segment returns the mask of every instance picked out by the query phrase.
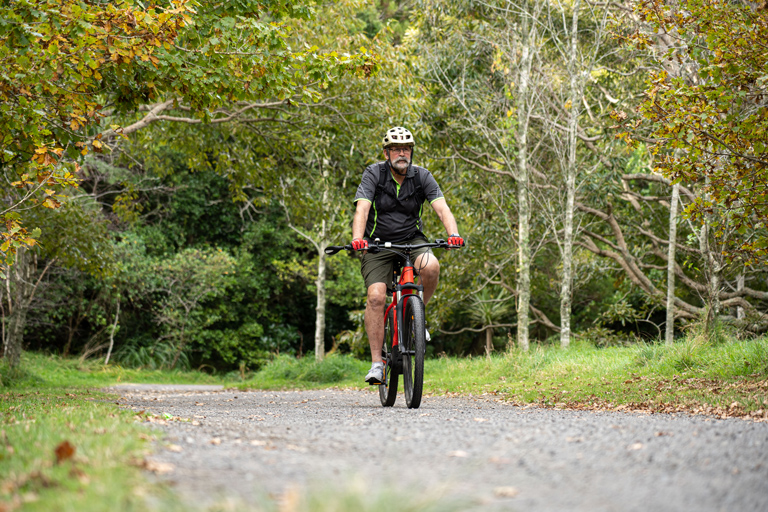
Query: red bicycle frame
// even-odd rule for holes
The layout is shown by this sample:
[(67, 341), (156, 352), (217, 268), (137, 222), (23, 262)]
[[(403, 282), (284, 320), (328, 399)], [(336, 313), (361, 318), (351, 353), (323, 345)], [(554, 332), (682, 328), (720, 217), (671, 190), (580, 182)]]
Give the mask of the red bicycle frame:
[[(401, 291), (393, 290), (393, 300), (386, 309), (384, 314), (385, 324), (387, 316), (393, 308), (396, 308), (398, 303), (404, 299), (408, 300), (406, 296), (417, 292), (413, 289), (408, 288)], [(412, 264), (403, 267), (398, 282), (401, 285), (408, 284), (412, 285), (415, 283), (414, 268)], [(398, 315), (393, 313), (394, 324), (392, 346), (393, 348), (399, 345), (399, 330)], [(405, 293), (406, 297), (398, 296)], [(403, 302), (403, 307), (405, 307), (405, 302)]]

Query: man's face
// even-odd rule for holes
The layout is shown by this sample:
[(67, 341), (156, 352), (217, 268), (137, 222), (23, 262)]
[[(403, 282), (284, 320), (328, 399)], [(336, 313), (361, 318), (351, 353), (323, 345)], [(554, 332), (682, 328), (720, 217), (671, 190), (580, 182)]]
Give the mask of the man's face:
[(392, 146), (386, 150), (388, 153), (390, 164), (398, 173), (403, 174), (406, 172), (411, 158), (412, 148), (408, 146)]

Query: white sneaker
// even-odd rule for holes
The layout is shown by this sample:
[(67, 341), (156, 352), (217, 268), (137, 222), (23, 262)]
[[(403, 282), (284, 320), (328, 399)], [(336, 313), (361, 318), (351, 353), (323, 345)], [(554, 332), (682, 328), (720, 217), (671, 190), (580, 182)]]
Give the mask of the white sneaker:
[(365, 382), (369, 384), (374, 385), (382, 384), (384, 379), (383, 373), (384, 369), (383, 363), (373, 363), (371, 368), (365, 378)]

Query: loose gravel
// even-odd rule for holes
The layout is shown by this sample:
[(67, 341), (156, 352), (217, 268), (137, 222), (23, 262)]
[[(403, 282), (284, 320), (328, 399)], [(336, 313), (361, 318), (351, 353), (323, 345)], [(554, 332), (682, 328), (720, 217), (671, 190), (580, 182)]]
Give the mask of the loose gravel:
[[(425, 397), (419, 410), (406, 409), (402, 394), (393, 408), (381, 408), (376, 390), (235, 391), (209, 386), (124, 385), (114, 387), (122, 406), (153, 415), (147, 425), (164, 431), (151, 458), (152, 465), (192, 508), (205, 509), (226, 502), (254, 508), (268, 496), (278, 500), (297, 492), (332, 492), (339, 495), (361, 486), (365, 493), (385, 491), (406, 503), (440, 501), (442, 510), (593, 511), (768, 511), (768, 423), (683, 415), (590, 412), (518, 407), (483, 398)], [(390, 510), (403, 509), (393, 499)]]

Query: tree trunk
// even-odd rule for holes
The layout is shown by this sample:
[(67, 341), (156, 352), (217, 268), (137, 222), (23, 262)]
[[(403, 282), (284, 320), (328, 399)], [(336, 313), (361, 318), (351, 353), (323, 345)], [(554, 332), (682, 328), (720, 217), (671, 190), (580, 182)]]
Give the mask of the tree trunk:
[(535, 22), (526, 18), (525, 22), (531, 24), (529, 30), (523, 32), (525, 39), (522, 46), (517, 102), (518, 124), (516, 136), (518, 153), (517, 163), (518, 207), (518, 249), (519, 253), (518, 270), (517, 333), (517, 342), (520, 349), (527, 351), (529, 348), (530, 284), (531, 253), (530, 248), (530, 212), (529, 197), (528, 148), (527, 141), (530, 113), (530, 74), (533, 57), (532, 45), (536, 38), (536, 31)]
[(19, 364), (22, 350), (24, 329), (26, 325), (26, 319), (33, 291), (33, 286), (31, 282), (31, 254), (23, 247), (19, 247), (16, 252), (15, 260), (9, 271), (9, 277), (11, 284), (12, 309), (9, 313), (8, 326), (4, 343), (4, 355), (10, 367), (15, 367)]
[(490, 356), (493, 350), (493, 328), (489, 327), (485, 327), (486, 340), (486, 344), (485, 348), (486, 352), (486, 356), (490, 358)]
[(117, 300), (116, 311), (114, 320), (112, 328), (110, 332), (109, 348), (105, 360), (105, 365), (109, 364), (109, 360), (113, 349), (114, 343), (114, 336), (117, 326), (119, 317), (120, 309), (120, 297), (118, 294)]
[(700, 232), (700, 249), (705, 260), (708, 280), (707, 293), (707, 311), (705, 321), (705, 330), (708, 335), (714, 323), (719, 318), (720, 306), (719, 294), (720, 290), (720, 275), (721, 269), (711, 247), (709, 238), (710, 234), (709, 224), (709, 220), (706, 216)]
[(573, 230), (575, 203), (577, 163), (576, 158), (576, 151), (579, 109), (577, 107), (581, 97), (581, 82), (577, 68), (578, 17), (580, 0), (575, 0), (573, 7), (569, 61), (570, 84), (569, 99), (570, 106), (568, 122), (568, 155), (566, 173), (566, 204), (564, 224), (564, 235), (562, 259), (563, 269), (561, 288), (561, 305), (560, 310), (561, 322), (560, 340), (562, 348), (569, 347), (571, 330), (570, 324), (572, 305), (573, 259), (573, 249), (574, 237)]
[[(324, 339), (325, 328), (326, 298), (326, 269), (327, 267), (325, 250), (329, 243), (324, 240), (319, 244), (318, 275), (316, 282), (317, 295), (316, 312), (315, 351), (315, 359), (318, 363), (323, 360), (325, 356)], [(323, 231), (325, 227), (325, 221), (323, 221)]]
[(672, 188), (672, 195), (670, 203), (669, 232), (669, 239), (667, 265), (667, 289), (666, 312), (665, 335), (665, 344), (672, 345), (674, 340), (675, 298), (675, 263), (676, 241), (677, 219), (677, 211), (679, 199), (679, 184), (674, 184)]
[[(745, 277), (743, 272), (737, 276), (737, 290), (739, 293), (743, 292), (745, 283)], [(736, 318), (740, 320), (745, 319), (745, 309), (741, 306), (737, 306), (736, 311)]]

